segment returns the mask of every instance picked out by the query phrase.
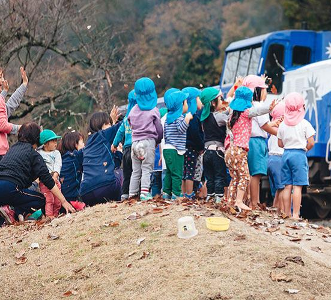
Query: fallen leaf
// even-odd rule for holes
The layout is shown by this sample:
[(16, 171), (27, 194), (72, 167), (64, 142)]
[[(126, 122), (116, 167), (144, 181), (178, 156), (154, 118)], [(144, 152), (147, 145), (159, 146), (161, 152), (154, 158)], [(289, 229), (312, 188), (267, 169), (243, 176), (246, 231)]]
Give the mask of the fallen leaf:
[(136, 245), (139, 245), (147, 238), (143, 237), (141, 238), (139, 238), (136, 243), (138, 244)]
[(71, 290), (73, 291), (68, 291), (63, 294), (63, 296), (67, 297), (75, 295), (79, 294), (78, 293), (77, 291)]
[(132, 256), (137, 253), (137, 251), (133, 251), (131, 252), (126, 256), (127, 258)]
[(298, 242), (302, 240), (301, 238), (293, 238), (289, 240), (293, 242)]
[(19, 259), (25, 255), (25, 250), (21, 250), (21, 251), (15, 254), (15, 256), (18, 260)]
[(288, 289), (284, 290), (284, 291), (290, 294), (296, 294), (301, 290), (293, 289)]
[(237, 241), (246, 240), (246, 235), (242, 234), (241, 235), (237, 235), (234, 239), (234, 241)]
[(113, 205), (108, 206), (111, 208), (117, 208), (119, 206), (115, 204)]
[(287, 228), (290, 228), (296, 230), (301, 230), (301, 227), (300, 227), (296, 225), (286, 225)]
[(48, 233), (48, 238), (52, 240), (56, 240), (59, 239), (59, 236), (56, 235), (52, 233), (50, 233), (49, 235)]
[(161, 208), (153, 208), (152, 211), (153, 214), (160, 213), (164, 212), (163, 211), (163, 209)]
[(292, 280), (292, 279), (287, 277), (286, 275), (282, 273), (278, 273), (274, 271), (271, 271), (270, 274), (270, 279), (271, 277), (272, 281), (276, 281), (278, 282), (282, 281), (287, 282), (291, 282)]
[(290, 257), (286, 257), (285, 260), (288, 261), (299, 264), (303, 266), (304, 266), (304, 262), (300, 256), (288, 256)]
[(133, 213), (127, 217), (126, 218), (126, 219), (131, 220), (135, 220), (140, 218), (141, 216), (136, 212)]
[(78, 269), (74, 269), (73, 272), (76, 274), (81, 272), (85, 267), (82, 267)]
[(165, 213), (159, 216), (162, 217), (169, 216), (171, 214), (169, 213)]
[(144, 251), (142, 255), (139, 259), (139, 260), (147, 258), (150, 254), (150, 252), (146, 252)]
[(274, 268), (283, 268), (287, 266), (287, 263), (284, 261), (277, 261), (273, 267)]
[(329, 229), (328, 229), (324, 227), (321, 226), (315, 230), (319, 231), (318, 232), (325, 234), (329, 234), (330, 233)]
[(110, 225), (110, 227), (118, 227), (119, 226), (119, 222), (111, 222)]
[(160, 225), (158, 226), (153, 226), (153, 230), (156, 231), (160, 231), (162, 226)]
[(277, 231), (281, 228), (277, 227), (270, 227), (266, 229), (266, 232), (268, 232), (272, 233)]
[(287, 215), (288, 214), (283, 213), (282, 212), (281, 217), (282, 219), (286, 219), (290, 217)]
[(25, 264), (27, 261), (27, 257), (24, 256), (20, 257), (20, 258), (16, 260), (15, 264), (18, 265)]
[(100, 247), (102, 245), (102, 241), (98, 241), (100, 242), (96, 242), (91, 244), (93, 250), (94, 247), (95, 248)]
[(322, 253), (322, 249), (319, 247), (311, 247), (311, 251), (312, 250), (316, 252)]
[(130, 268), (132, 267), (132, 263), (130, 263), (126, 265), (129, 269)]

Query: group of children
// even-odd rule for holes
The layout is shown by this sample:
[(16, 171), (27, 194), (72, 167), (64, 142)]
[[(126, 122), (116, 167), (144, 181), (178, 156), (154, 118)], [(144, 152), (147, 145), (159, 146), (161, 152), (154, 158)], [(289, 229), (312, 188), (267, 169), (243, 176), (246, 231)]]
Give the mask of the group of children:
[[(94, 113), (90, 120), (89, 135), (85, 146), (83, 135), (77, 132), (66, 133), (62, 138), (50, 130), (44, 130), (40, 133), (38, 144), (29, 143), (36, 148), (54, 181), (52, 185), (39, 181), (39, 188), (45, 199), (44, 211), (47, 217), (53, 218), (59, 215), (62, 205), (68, 211), (82, 210), (86, 206), (109, 201), (139, 197), (141, 201), (151, 200), (154, 196), (162, 194), (163, 200), (175, 200), (181, 197), (192, 199), (203, 196), (208, 201), (222, 202), (229, 201), (239, 209), (252, 210), (259, 204), (259, 189), (261, 176), (268, 174), (272, 191), (275, 196), (274, 206), (295, 218), (299, 218), (302, 186), (308, 185), (308, 166), (306, 152), (313, 147), (315, 131), (308, 121), (304, 120), (305, 110), (303, 96), (297, 93), (288, 94), (283, 101), (267, 102), (267, 86), (263, 77), (249, 75), (243, 79), (239, 78), (229, 92), (225, 100), (220, 90), (210, 87), (200, 90), (193, 87), (187, 87), (181, 90), (174, 88), (168, 89), (164, 95), (165, 108), (157, 109), (157, 95), (154, 82), (149, 78), (144, 77), (136, 81), (134, 88), (128, 95), (128, 110), (123, 120), (119, 121), (118, 109), (114, 107), (110, 115), (102, 112)], [(16, 182), (8, 174), (8, 161), (16, 160), (11, 148), (0, 163), (0, 185), (9, 186), (8, 182)], [(11, 207), (0, 198), (0, 213), (7, 222), (13, 221)], [(17, 209), (21, 218), (30, 211)], [(6, 133), (14, 133), (12, 128), (8, 127)], [(19, 136), (19, 143), (28, 142)], [(21, 135), (27, 130), (23, 124)], [(61, 192), (54, 192), (54, 184)], [(20, 189), (33, 189), (22, 185)], [(291, 202), (293, 197), (293, 214)], [(33, 180), (38, 177), (30, 176)]]

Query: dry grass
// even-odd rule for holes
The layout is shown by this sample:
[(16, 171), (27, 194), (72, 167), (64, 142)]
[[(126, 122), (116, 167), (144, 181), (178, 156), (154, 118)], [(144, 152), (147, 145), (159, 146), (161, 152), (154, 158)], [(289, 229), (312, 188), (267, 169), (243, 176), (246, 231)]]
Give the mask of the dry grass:
[[(57, 299), (66, 298), (63, 293), (70, 291), (75, 293), (68, 298), (85, 299), (183, 299), (187, 300), (236, 299), (256, 300), (269, 299), (301, 299), (314, 300), (330, 299), (330, 268), (295, 245), (284, 243), (276, 237), (258, 231), (237, 220), (232, 220), (228, 232), (211, 232), (205, 226), (205, 216), (195, 220), (199, 234), (192, 239), (183, 240), (176, 237), (177, 218), (186, 215), (193, 215), (197, 212), (192, 208), (183, 212), (183, 206), (173, 205), (159, 214), (149, 214), (137, 220), (126, 220), (127, 216), (134, 212), (140, 213), (152, 209), (151, 203), (138, 204), (131, 206), (120, 204), (115, 209), (113, 204), (100, 205), (68, 217), (59, 218), (57, 228), (48, 225), (38, 230), (32, 225), (13, 226), (0, 229), (0, 280), (2, 284), (0, 292), (0, 299)], [(275, 262), (291, 255), (303, 257), (304, 266), (290, 262), (284, 269), (272, 269)], [(273, 270), (284, 274), (293, 280), (289, 283), (272, 281), (269, 274)], [(15, 255), (22, 250), (26, 251), (27, 262), (17, 266)], [(288, 288), (301, 290), (295, 295), (289, 295), (283, 291)], [(39, 242), (40, 249), (32, 250), (28, 248), (32, 242)], [(56, 235), (60, 238), (54, 241), (48, 237), (49, 233)], [(103, 226), (112, 222), (118, 222), (119, 226)], [(147, 238), (137, 246), (137, 238)], [(237, 235), (244, 235), (246, 239), (238, 240)], [(215, 215), (221, 215), (220, 211), (215, 211)], [(144, 252), (147, 257), (141, 258)], [(166, 211), (169, 215), (162, 216)]]

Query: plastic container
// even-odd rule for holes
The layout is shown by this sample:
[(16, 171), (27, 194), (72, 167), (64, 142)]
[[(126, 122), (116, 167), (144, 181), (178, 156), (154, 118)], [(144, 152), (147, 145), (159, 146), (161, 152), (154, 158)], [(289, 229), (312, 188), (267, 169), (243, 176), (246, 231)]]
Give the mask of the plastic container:
[(209, 217), (211, 218), (206, 218), (206, 225), (208, 229), (215, 231), (225, 231), (229, 229), (230, 221), (229, 219), (222, 217)]
[(189, 216), (186, 216), (179, 219), (178, 220), (178, 233), (177, 235), (179, 238), (188, 239), (198, 234), (198, 230), (196, 229), (193, 217)]

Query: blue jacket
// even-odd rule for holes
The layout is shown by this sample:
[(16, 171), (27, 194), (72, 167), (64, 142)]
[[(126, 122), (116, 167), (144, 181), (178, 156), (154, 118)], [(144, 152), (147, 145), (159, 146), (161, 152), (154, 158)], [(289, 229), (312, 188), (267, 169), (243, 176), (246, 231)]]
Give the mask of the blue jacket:
[(121, 126), (121, 122), (105, 130), (101, 130), (95, 133), (90, 136), (84, 149), (83, 150), (83, 175), (80, 188), (80, 195), (82, 196), (96, 189), (106, 185), (115, 184), (116, 181), (114, 172), (115, 166), (113, 155), (111, 151), (111, 145), (120, 126)]
[(123, 147), (123, 148), (130, 147), (132, 144), (132, 131), (129, 123), (127, 119), (127, 117), (126, 116), (123, 120), (122, 124), (119, 129), (115, 137), (113, 144), (116, 147), (118, 147), (119, 143), (123, 141), (123, 137), (125, 140)]
[(204, 135), (201, 124), (200, 119), (201, 112), (197, 112), (197, 113), (193, 115), (193, 119), (190, 121), (189, 126), (187, 132), (186, 148), (191, 148), (198, 151), (203, 151), (204, 149)]
[(60, 176), (61, 190), (66, 199), (70, 201), (77, 200), (79, 194), (79, 190), (82, 176), (83, 156), (83, 150), (75, 150), (72, 152), (66, 152), (62, 157), (62, 166)]

